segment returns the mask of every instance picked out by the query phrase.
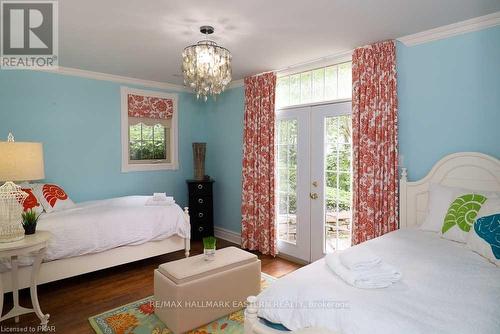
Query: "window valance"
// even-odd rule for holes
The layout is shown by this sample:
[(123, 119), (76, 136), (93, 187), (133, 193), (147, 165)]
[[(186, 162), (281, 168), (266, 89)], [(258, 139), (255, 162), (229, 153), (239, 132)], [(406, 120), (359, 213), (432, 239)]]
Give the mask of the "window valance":
[(146, 96), (134, 94), (128, 94), (128, 113), (129, 117), (143, 118), (156, 119), (171, 119), (173, 115), (174, 109), (173, 101), (172, 99), (156, 97), (152, 96)]

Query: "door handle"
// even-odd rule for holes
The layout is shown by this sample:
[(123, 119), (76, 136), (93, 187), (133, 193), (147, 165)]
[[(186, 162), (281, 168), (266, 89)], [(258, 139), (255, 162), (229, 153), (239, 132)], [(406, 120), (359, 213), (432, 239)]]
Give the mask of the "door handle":
[(310, 198), (313, 199), (318, 199), (318, 194), (316, 193), (310, 193)]

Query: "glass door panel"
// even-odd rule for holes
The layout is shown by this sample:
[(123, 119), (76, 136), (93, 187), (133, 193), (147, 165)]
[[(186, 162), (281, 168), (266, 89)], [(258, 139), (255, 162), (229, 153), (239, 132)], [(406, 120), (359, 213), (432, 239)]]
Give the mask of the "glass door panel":
[(306, 262), (310, 261), (310, 213), (308, 187), (310, 178), (309, 153), (309, 108), (296, 108), (292, 110), (278, 111), (276, 115), (276, 196), (277, 200), (276, 207), (276, 219), (278, 239), (278, 248), (281, 253)]
[(351, 245), (351, 207), (352, 197), (351, 186), (352, 180), (351, 163), (352, 159), (351, 138), (351, 104), (348, 102), (312, 107), (311, 114), (311, 192), (313, 194), (311, 202), (311, 260), (314, 261), (335, 250), (345, 249)]
[(277, 150), (278, 209), (277, 213), (278, 231), (278, 236), (279, 240), (295, 244), (296, 243), (297, 223), (297, 153), (297, 119), (285, 119), (277, 121), (277, 142), (276, 146)]
[(324, 182), (326, 189), (324, 201), (325, 210), (324, 229), (325, 227), (324, 249), (325, 253), (329, 253), (335, 250), (341, 250), (347, 248), (351, 245), (351, 216), (352, 188), (351, 184), (352, 180), (351, 163), (352, 159), (351, 150), (351, 115), (343, 115), (341, 116), (329, 116), (324, 118), (325, 134), (324, 148), (325, 156), (324, 161), (325, 177)]

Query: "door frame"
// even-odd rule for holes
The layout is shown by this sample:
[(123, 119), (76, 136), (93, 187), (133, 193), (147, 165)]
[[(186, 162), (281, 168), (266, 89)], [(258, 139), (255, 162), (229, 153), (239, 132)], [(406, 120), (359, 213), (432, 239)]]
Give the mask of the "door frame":
[[(352, 114), (351, 99), (332, 102), (289, 107), (276, 110), (276, 125), (281, 120), (296, 119), (298, 128), (297, 147), (297, 205), (296, 244), (282, 240), (277, 236), (279, 252), (289, 257), (308, 262), (317, 260), (325, 255), (324, 249), (325, 231), (324, 225), (325, 209), (325, 175), (324, 166), (325, 162), (324, 145), (325, 130), (323, 121), (325, 117), (332, 117)], [(276, 222), (278, 217), (279, 202), (276, 206)], [(317, 199), (310, 198), (313, 193), (318, 195)], [(317, 186), (312, 185), (314, 181), (318, 181)], [(274, 154), (276, 160), (278, 154)], [(278, 166), (277, 160), (274, 165)], [(278, 134), (277, 127), (275, 133)], [(312, 149), (317, 147), (322, 149)], [(276, 200), (279, 201), (279, 195)]]

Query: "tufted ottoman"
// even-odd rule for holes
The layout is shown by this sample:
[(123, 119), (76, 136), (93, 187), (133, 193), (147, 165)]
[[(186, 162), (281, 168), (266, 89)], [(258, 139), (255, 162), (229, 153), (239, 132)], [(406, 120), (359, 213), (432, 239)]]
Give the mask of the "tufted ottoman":
[(183, 333), (201, 326), (233, 312), (243, 308), (247, 297), (251, 295), (257, 295), (260, 291), (260, 281), (261, 269), (260, 260), (255, 255), (235, 247), (228, 247), (216, 251), (215, 259), (211, 261), (205, 261), (204, 254), (166, 263), (159, 266), (154, 272), (155, 313), (174, 334)]

